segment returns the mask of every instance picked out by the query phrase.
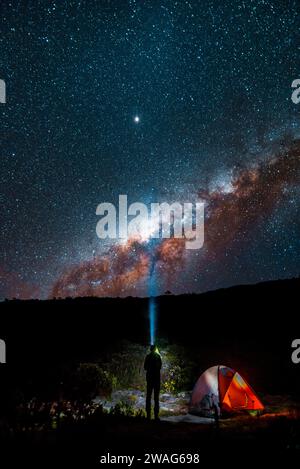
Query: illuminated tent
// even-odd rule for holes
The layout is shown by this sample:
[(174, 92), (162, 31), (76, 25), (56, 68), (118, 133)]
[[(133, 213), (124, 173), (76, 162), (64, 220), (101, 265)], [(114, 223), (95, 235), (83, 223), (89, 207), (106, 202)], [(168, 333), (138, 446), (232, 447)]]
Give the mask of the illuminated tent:
[(251, 411), (262, 411), (264, 407), (256, 394), (240, 374), (231, 368), (221, 365), (214, 366), (206, 370), (199, 378), (192, 393), (189, 412), (209, 416), (214, 415), (214, 407), (218, 409), (218, 413), (244, 410)]

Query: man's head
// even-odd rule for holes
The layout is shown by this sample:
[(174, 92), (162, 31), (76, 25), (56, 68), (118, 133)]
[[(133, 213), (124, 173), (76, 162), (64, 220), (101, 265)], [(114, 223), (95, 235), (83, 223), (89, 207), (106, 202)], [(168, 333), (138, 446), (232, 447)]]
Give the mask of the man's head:
[(153, 343), (150, 347), (150, 351), (154, 353), (154, 352), (158, 352), (158, 347), (154, 344)]

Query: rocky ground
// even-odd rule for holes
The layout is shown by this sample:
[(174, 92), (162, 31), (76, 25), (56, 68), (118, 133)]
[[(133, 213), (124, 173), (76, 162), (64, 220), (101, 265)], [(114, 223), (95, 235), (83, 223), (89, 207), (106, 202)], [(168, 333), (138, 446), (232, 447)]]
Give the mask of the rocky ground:
[[(192, 416), (187, 416), (191, 392), (181, 392), (177, 394), (165, 393), (160, 393), (160, 416), (170, 421), (178, 422), (183, 421), (187, 421), (191, 422), (195, 420), (196, 423), (206, 423), (212, 419), (193, 419)], [(102, 405), (105, 410), (109, 411), (114, 408), (119, 404), (127, 406), (136, 412), (145, 410), (145, 392), (139, 390), (129, 389), (115, 390), (109, 399), (104, 397), (97, 396), (94, 400), (94, 402)], [(298, 401), (289, 396), (277, 395), (266, 395), (261, 398), (265, 405), (265, 409), (261, 418), (276, 417), (283, 417), (298, 418), (300, 411), (300, 405)], [(238, 418), (235, 414), (230, 420)]]
[[(105, 410), (110, 410), (120, 403), (130, 406), (136, 411), (143, 410), (145, 409), (145, 392), (128, 388), (127, 390), (120, 390), (114, 391), (109, 399), (99, 396), (94, 399), (94, 402), (102, 405)], [(190, 392), (182, 392), (175, 395), (168, 393), (160, 393), (160, 412), (161, 416), (168, 416), (185, 415), (188, 411), (188, 405), (190, 398)]]

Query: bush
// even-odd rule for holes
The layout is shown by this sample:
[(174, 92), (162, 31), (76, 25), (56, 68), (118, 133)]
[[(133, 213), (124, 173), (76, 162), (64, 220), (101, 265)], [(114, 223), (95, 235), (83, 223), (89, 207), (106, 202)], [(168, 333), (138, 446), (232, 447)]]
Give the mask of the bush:
[(141, 345), (128, 343), (129, 342), (123, 342), (120, 347), (119, 351), (114, 352), (109, 358), (107, 362), (103, 365), (105, 369), (109, 371), (110, 374), (117, 377), (118, 387), (121, 389), (131, 388), (143, 390), (145, 387), (145, 374), (143, 368), (144, 360), (147, 349)]
[(94, 363), (81, 363), (77, 370), (76, 377), (78, 391), (81, 398), (91, 399), (98, 394), (109, 396), (118, 383), (116, 377), (111, 374)]
[(114, 416), (118, 417), (122, 416), (131, 417), (135, 416), (135, 411), (132, 405), (125, 401), (121, 400), (110, 410), (110, 414)]
[(127, 417), (144, 418), (146, 417), (146, 413), (145, 413), (144, 409), (134, 409), (133, 405), (124, 400), (120, 400), (110, 411), (110, 415), (112, 415), (116, 417)]
[(190, 363), (186, 358), (184, 349), (178, 346), (169, 346), (163, 355), (162, 386), (162, 390), (168, 393), (175, 394), (185, 390), (189, 389), (190, 385), (191, 367), (186, 364)]

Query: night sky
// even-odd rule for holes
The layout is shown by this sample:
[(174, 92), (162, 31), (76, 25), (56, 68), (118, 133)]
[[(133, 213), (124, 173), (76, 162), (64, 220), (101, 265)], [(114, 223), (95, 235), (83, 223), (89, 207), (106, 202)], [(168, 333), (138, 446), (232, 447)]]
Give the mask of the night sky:
[[(199, 292), (236, 284), (299, 276), (300, 180), (300, 106), (291, 101), (291, 82), (300, 76), (299, 1), (118, 0), (44, 1), (1, 1), (0, 78), (6, 80), (7, 104), (0, 104), (0, 197), (1, 203), (0, 298), (93, 295), (147, 295), (149, 280), (149, 266), (154, 258), (157, 294), (169, 290), (174, 293)], [(154, 246), (150, 243), (130, 242), (126, 246), (110, 241), (102, 241), (96, 237), (96, 206), (102, 202), (118, 203), (118, 194), (127, 194), (129, 202), (206, 201), (205, 245), (202, 250), (186, 252), (180, 240), (168, 240)]]

